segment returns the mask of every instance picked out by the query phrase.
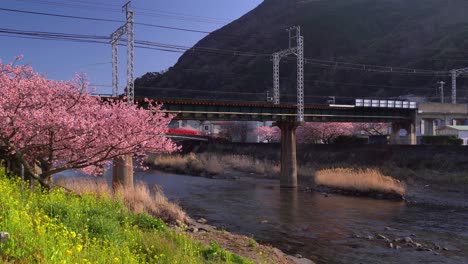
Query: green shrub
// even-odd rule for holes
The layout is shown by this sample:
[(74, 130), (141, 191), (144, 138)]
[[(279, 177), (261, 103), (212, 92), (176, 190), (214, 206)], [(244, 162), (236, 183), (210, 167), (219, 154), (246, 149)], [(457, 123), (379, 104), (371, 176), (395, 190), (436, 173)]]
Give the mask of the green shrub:
[(213, 261), (227, 261), (233, 263), (246, 264), (253, 263), (245, 260), (236, 255), (230, 253), (225, 250), (219, 246), (219, 244), (212, 242), (208, 248), (204, 249), (202, 254), (205, 258), (205, 259)]
[(156, 219), (150, 215), (146, 213), (139, 213), (141, 214), (136, 214), (134, 215), (132, 223), (142, 229), (153, 230), (151, 229), (167, 231), (168, 229), (164, 222), (160, 219)]
[(421, 140), (421, 144), (426, 145), (461, 145), (463, 144), (463, 140), (454, 135), (434, 135), (432, 136), (422, 136)]

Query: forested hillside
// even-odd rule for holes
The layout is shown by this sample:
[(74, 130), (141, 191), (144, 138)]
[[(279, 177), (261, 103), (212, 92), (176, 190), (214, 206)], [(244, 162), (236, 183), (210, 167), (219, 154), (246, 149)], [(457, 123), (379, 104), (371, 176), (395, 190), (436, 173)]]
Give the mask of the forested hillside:
[[(392, 0), (265, 0), (262, 4), (239, 19), (205, 37), (190, 50), (183, 54), (176, 64), (164, 73), (148, 73), (136, 80), (136, 96), (170, 96), (174, 97), (234, 100), (265, 101), (267, 91), (272, 91), (272, 64), (270, 54), (288, 47), (288, 33), (284, 30), (291, 25), (301, 25), (305, 41), (305, 57), (311, 59), (444, 71), (468, 66), (468, 0), (426, 0), (422, 1)], [(319, 63), (311, 60), (305, 67), (305, 87), (306, 103), (325, 103), (327, 96), (336, 96), (338, 101), (358, 97), (389, 97), (411, 94), (427, 96), (431, 100), (438, 98), (436, 87), (439, 80), (450, 82), (450, 77), (435, 74), (393, 73), (352, 69), (353, 65), (334, 67), (329, 63)], [(295, 101), (296, 69), (294, 59), (284, 59), (281, 64), (281, 90), (283, 102)], [(468, 94), (463, 77), (459, 77), (458, 97), (465, 102)], [(445, 94), (450, 97), (450, 85), (446, 85)], [(223, 52), (227, 50), (236, 52)]]

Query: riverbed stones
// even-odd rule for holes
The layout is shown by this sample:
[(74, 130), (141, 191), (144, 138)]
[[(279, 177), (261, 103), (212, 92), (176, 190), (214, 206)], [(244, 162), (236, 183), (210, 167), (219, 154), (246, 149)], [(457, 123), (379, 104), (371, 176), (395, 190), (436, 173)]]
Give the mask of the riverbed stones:
[(10, 237), (10, 234), (7, 232), (0, 232), (0, 243), (6, 243)]
[(412, 238), (408, 237), (405, 237), (404, 240), (406, 243), (413, 243), (413, 242)]
[(197, 227), (191, 226), (187, 228), (187, 231), (193, 233), (197, 233), (199, 231)]
[(386, 238), (385, 236), (381, 234), (377, 234), (377, 238), (380, 239), (387, 240), (387, 236)]
[(202, 224), (206, 224), (207, 222), (207, 220), (203, 218), (200, 218), (196, 220), (198, 223)]

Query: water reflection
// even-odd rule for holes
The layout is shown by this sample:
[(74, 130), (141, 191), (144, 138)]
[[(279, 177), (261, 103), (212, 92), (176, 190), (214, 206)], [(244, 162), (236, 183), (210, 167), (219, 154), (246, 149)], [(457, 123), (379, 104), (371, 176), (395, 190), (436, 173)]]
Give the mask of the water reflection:
[(297, 216), (300, 212), (300, 210), (307, 210), (307, 208), (300, 208), (298, 202), (298, 190), (284, 189), (279, 188), (279, 199), (275, 199), (280, 205), (278, 212), (279, 214), (279, 219), (281, 223), (295, 223), (297, 220)]

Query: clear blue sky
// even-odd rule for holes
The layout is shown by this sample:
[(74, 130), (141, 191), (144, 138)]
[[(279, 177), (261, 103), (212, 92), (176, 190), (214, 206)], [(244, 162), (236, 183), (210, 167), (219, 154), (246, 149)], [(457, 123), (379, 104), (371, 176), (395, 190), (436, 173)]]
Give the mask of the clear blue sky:
[[(7, 37), (0, 34), (0, 59), (5, 62), (9, 62), (17, 55), (24, 55), (23, 63), (30, 63), (36, 71), (43, 73), (50, 79), (65, 80), (72, 78), (75, 72), (86, 72), (91, 83), (97, 87), (99, 93), (109, 93), (112, 89), (106, 86), (111, 84), (111, 46), (102, 44), (80, 43), (45, 40), (37, 40)], [(213, 31), (238, 18), (260, 4), (264, 0), (172, 0), (168, 1), (150, 0), (132, 0), (132, 6), (135, 12), (135, 22), (155, 24), (168, 26), (189, 28), (206, 31)], [(125, 20), (125, 14), (121, 12), (121, 6), (128, 0), (1, 0), (0, 8), (5, 8), (59, 14), (121, 20)], [(39, 31), (108, 36), (119, 27), (121, 23), (101, 22), (15, 13), (0, 11), (0, 28), (7, 29)], [(135, 39), (187, 46), (192, 46), (206, 34), (169, 30), (135, 25)], [(173, 65), (182, 54), (177, 53), (140, 49), (135, 49), (135, 78), (147, 72), (161, 71)], [(125, 47), (119, 47), (120, 70), (119, 79), (121, 92), (126, 81), (126, 55)]]

